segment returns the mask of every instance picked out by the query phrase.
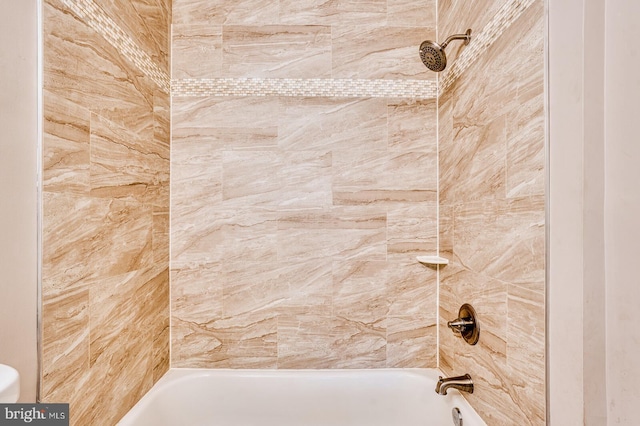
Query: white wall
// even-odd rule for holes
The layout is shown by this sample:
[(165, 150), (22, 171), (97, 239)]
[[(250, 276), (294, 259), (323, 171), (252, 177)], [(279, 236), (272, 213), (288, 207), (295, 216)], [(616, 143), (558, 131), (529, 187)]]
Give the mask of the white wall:
[(550, 202), (549, 329), (550, 419), (552, 425), (638, 425), (637, 408), (640, 398), (636, 383), (640, 377), (640, 329), (635, 324), (637, 315), (634, 311), (640, 302), (640, 274), (635, 268), (640, 259), (640, 139), (636, 129), (640, 120), (640, 50), (634, 42), (640, 15), (640, 3), (636, 0), (549, 0), (550, 86)]
[(584, 51), (583, 28), (583, 0), (569, 0), (559, 1), (549, 0), (549, 149), (550, 186), (549, 193), (549, 255), (547, 293), (548, 313), (547, 347), (548, 353), (549, 395), (550, 424), (556, 426), (584, 424), (583, 373), (583, 312), (584, 256), (582, 250), (584, 243), (584, 194), (583, 190), (584, 144), (584, 78), (583, 59)]
[(37, 301), (37, 140), (38, 111), (37, 106), (37, 12), (35, 0), (0, 0), (0, 85), (0, 316), (0, 363), (9, 364), (18, 369), (21, 375), (21, 402), (34, 402), (36, 397), (37, 363), (36, 333)]
[(640, 16), (640, 2), (636, 0), (608, 0), (606, 4), (605, 18), (606, 24), (605, 85), (606, 89), (605, 110), (606, 129), (605, 134), (605, 208), (607, 368), (608, 425), (640, 425), (638, 411), (640, 396), (638, 385), (640, 378), (640, 329), (638, 325), (640, 300), (640, 188), (640, 49), (636, 42)]

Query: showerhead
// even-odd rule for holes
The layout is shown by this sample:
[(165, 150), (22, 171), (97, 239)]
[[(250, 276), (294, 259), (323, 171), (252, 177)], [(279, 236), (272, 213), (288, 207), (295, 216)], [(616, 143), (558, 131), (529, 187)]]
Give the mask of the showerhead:
[(446, 46), (453, 40), (460, 39), (465, 41), (464, 44), (468, 45), (471, 38), (471, 29), (468, 29), (465, 34), (458, 34), (448, 37), (442, 45), (430, 40), (427, 40), (421, 43), (419, 51), (421, 60), (427, 68), (435, 72), (441, 72), (446, 68), (447, 62), (445, 51)]
[(429, 69), (435, 72), (440, 72), (445, 69), (447, 61), (445, 52), (443, 48), (435, 42), (430, 40), (428, 40), (421, 43), (420, 48), (420, 57), (425, 66)]

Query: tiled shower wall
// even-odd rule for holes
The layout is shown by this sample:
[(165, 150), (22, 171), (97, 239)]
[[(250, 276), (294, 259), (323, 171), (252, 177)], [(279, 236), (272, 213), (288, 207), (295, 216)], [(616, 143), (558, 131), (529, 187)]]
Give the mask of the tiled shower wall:
[[(440, 272), (440, 367), (447, 374), (472, 374), (477, 391), (466, 397), (490, 425), (545, 425), (545, 227), (544, 5), (542, 0), (467, 2), (439, 0), (440, 34), (463, 32), (468, 26), (479, 31), (504, 14), (505, 8), (515, 7), (525, 11), (439, 96), (440, 253), (453, 261)], [(475, 346), (469, 346), (447, 329), (446, 322), (456, 317), (462, 303), (470, 303), (476, 308), (481, 326), (480, 342)], [(458, 51), (454, 47), (451, 57)]]
[(46, 402), (66, 402), (71, 404), (71, 425), (114, 424), (153, 384), (168, 369), (169, 355), (169, 139), (168, 34), (171, 6), (170, 0), (103, 1), (99, 5), (90, 0), (45, 0), (43, 5), (44, 43), (43, 240), (42, 298), (43, 360), (41, 399)]
[[(437, 171), (435, 75), (426, 71), (416, 52), (421, 40), (435, 37), (435, 2), (374, 0), (363, 2), (176, 0), (173, 4), (173, 76), (171, 182), (172, 367), (288, 368), (433, 367), (436, 363), (436, 271), (415, 262), (415, 255), (436, 253)], [(407, 94), (407, 86), (419, 89)]]

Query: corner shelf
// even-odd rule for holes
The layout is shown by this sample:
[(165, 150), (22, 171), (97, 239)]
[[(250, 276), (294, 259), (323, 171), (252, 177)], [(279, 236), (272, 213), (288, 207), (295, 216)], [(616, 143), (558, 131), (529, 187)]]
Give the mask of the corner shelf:
[(416, 258), (418, 262), (419, 262), (426, 265), (441, 265), (443, 266), (448, 264), (449, 260), (445, 258), (438, 256), (417, 256)]

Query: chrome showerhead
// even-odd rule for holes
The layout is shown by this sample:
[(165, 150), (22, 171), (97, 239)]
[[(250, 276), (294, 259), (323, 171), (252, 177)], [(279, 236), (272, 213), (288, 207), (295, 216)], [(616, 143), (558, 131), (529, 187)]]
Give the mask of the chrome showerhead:
[(446, 68), (447, 62), (445, 51), (446, 46), (453, 40), (459, 39), (464, 40), (465, 45), (469, 44), (471, 37), (471, 29), (468, 29), (465, 34), (458, 34), (448, 37), (442, 45), (430, 40), (425, 41), (421, 43), (419, 51), (421, 60), (427, 68), (435, 72), (441, 72)]

